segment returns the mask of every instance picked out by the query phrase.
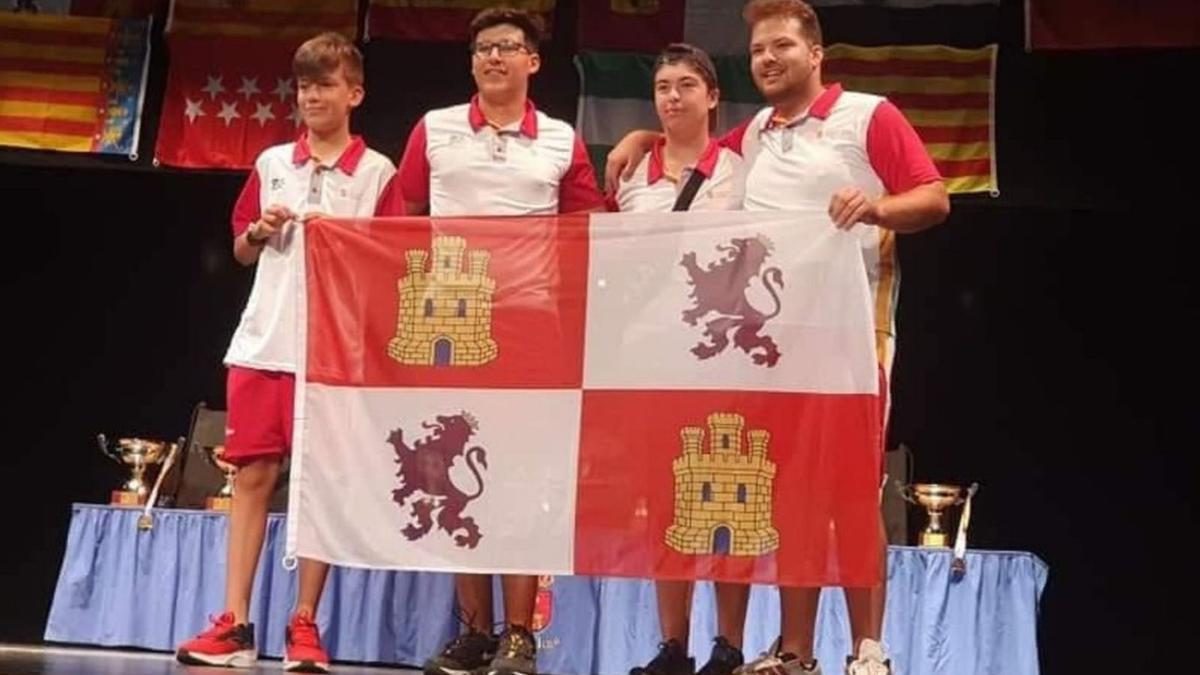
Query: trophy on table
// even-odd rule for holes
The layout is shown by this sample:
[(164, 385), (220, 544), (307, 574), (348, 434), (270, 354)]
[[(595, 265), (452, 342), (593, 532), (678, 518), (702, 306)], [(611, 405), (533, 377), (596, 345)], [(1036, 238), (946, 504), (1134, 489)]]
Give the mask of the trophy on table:
[[(926, 510), (929, 524), (920, 532), (919, 545), (925, 548), (950, 548), (950, 535), (943, 523), (943, 517), (950, 508), (966, 503), (969, 510), (969, 501), (978, 488), (978, 484), (973, 484), (969, 489), (957, 485), (933, 483), (924, 483), (904, 485), (897, 482), (900, 493), (905, 500)], [(965, 535), (964, 527), (960, 527), (960, 536)]]
[(225, 482), (217, 493), (206, 498), (206, 509), (214, 511), (229, 511), (234, 491), (234, 481), (237, 471), (237, 466), (222, 459), (225, 452), (225, 446), (219, 445), (204, 448), (206, 456), (211, 464), (224, 475)]
[(140, 506), (146, 502), (149, 491), (146, 474), (149, 468), (162, 462), (178, 448), (177, 444), (138, 438), (123, 438), (118, 440), (115, 448), (110, 446), (104, 434), (98, 434), (97, 439), (100, 450), (104, 454), (118, 463), (129, 467), (132, 476), (118, 489), (111, 492), (110, 504), (124, 506)]

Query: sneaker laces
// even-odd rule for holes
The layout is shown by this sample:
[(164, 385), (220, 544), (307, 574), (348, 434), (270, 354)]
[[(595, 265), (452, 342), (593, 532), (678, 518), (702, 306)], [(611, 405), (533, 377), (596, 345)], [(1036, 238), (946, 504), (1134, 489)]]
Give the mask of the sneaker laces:
[(506, 657), (511, 658), (517, 657), (528, 658), (533, 658), (536, 652), (536, 647), (531, 633), (525, 627), (517, 625), (510, 625), (501, 636), (501, 643), (498, 651), (502, 651)]
[(313, 647), (320, 647), (319, 633), (317, 625), (308, 614), (296, 614), (293, 619), (289, 628), (291, 629), (290, 634), (292, 644), (300, 646)]
[(233, 612), (226, 612), (220, 615), (209, 615), (208, 619), (212, 625), (206, 630), (201, 633), (199, 637), (208, 638), (214, 638), (218, 637), (236, 626), (235, 618)]
[(708, 662), (698, 671), (698, 675), (708, 675), (712, 673), (730, 673), (744, 664), (744, 658), (739, 649), (730, 644), (728, 640), (722, 636), (718, 636), (713, 639), (714, 645)]
[[(452, 614), (455, 619), (461, 626), (466, 628), (466, 632), (461, 632), (448, 643), (442, 651), (442, 656), (448, 656), (453, 654), (453, 652), (465, 646), (471, 639), (475, 639), (478, 636), (490, 637), (477, 630), (474, 625), (475, 614), (462, 611), (459, 607), (452, 608)], [(494, 623), (493, 627), (499, 624)]]
[(728, 662), (735, 660), (737, 656), (741, 654), (741, 650), (733, 646), (724, 636), (717, 636), (713, 638), (714, 646), (712, 652), (712, 657), (718, 657), (722, 660)]
[(660, 666), (670, 659), (671, 652), (674, 651), (671, 641), (661, 641), (658, 646), (658, 652), (654, 658), (648, 664), (648, 669), (657, 665)]
[(815, 659), (809, 662), (805, 662), (796, 655), (789, 652), (782, 652), (782, 642), (780, 637), (773, 642), (767, 651), (760, 653), (759, 657), (737, 668), (735, 672), (740, 673), (752, 673), (780, 667), (787, 663), (794, 661), (799, 664), (802, 671), (807, 672), (815, 670), (818, 664)]
[(671, 658), (671, 652), (679, 647), (673, 648), (671, 641), (661, 641), (658, 645), (658, 653), (644, 666), (640, 666), (633, 668), (630, 672), (636, 675), (651, 674), (665, 672), (665, 667)]
[(746, 672), (753, 672), (769, 666), (781, 665), (782, 661), (780, 658), (781, 638), (776, 638), (766, 651), (762, 652), (754, 659), (744, 664), (742, 670)]

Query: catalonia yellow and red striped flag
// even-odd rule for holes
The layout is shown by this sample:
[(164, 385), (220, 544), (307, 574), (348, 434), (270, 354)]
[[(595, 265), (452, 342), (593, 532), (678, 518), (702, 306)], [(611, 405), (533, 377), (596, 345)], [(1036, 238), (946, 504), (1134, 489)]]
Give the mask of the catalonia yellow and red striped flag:
[(265, 38), (298, 43), (321, 32), (337, 31), (352, 39), (357, 36), (357, 0), (171, 0), (170, 11), (166, 29), (170, 35), (212, 36)]
[[(826, 48), (823, 75), (826, 83), (840, 82), (846, 89), (886, 96), (903, 111), (920, 135), (952, 193), (997, 192), (994, 132), (994, 89), (995, 45), (970, 50), (941, 46), (903, 46), (865, 47), (837, 44)], [(652, 104), (653, 53), (597, 50), (581, 52), (575, 59), (582, 78), (578, 126), (597, 167), (603, 167), (607, 151), (632, 128), (659, 128)], [(719, 130), (723, 132), (755, 114), (765, 104), (750, 76), (748, 54), (716, 54), (713, 59), (717, 69), (721, 91)]]
[(904, 46), (862, 47), (839, 44), (827, 48), (822, 71), (826, 82), (839, 82), (847, 89), (885, 96), (898, 106), (915, 128), (945, 180), (948, 190), (953, 193), (996, 192), (994, 125), (994, 76), (996, 49), (995, 45), (977, 49), (963, 49), (944, 46)]
[(469, 34), (469, 23), (476, 13), (486, 8), (501, 5), (537, 13), (543, 18), (549, 31), (556, 2), (551, 0), (369, 0), (366, 33), (369, 37), (417, 41), (467, 41)]
[(136, 155), (149, 58), (149, 21), (0, 12), (0, 145), (60, 151)]

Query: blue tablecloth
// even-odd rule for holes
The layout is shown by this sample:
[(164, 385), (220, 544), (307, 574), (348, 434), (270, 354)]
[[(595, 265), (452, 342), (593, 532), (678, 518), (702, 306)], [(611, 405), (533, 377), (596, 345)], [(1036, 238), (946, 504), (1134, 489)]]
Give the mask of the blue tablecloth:
[[(137, 510), (78, 504), (73, 509), (66, 551), (45, 632), (47, 641), (168, 650), (205, 627), (208, 616), (222, 609), (227, 518), (220, 514), (179, 510), (156, 511), (153, 530), (137, 531)], [(950, 578), (950, 552), (897, 547), (889, 550), (889, 580), (885, 638), (897, 675), (1038, 674), (1036, 631), (1039, 601), (1048, 573), (1046, 565), (1031, 553), (970, 551), (966, 576), (956, 582)], [(458, 629), (452, 616), (453, 584), (447, 575), (334, 568), (330, 575), (318, 616), (326, 646), (335, 660), (419, 664)], [(653, 584), (639, 580), (557, 576), (549, 588), (553, 605), (548, 626), (538, 633), (540, 671), (562, 675), (622, 675), (654, 654), (659, 637)], [(251, 609), (261, 653), (280, 656), (285, 626), (296, 591), (296, 574), (282, 568), (284, 517), (272, 515)], [(848, 622), (842, 593), (826, 591), (822, 598), (817, 639), (817, 657), (838, 673), (849, 648)], [(752, 591), (745, 637), (748, 656), (765, 649), (779, 631), (778, 593), (767, 586)], [(710, 584), (700, 583), (695, 594), (691, 649), (704, 662), (715, 627), (714, 595)]]

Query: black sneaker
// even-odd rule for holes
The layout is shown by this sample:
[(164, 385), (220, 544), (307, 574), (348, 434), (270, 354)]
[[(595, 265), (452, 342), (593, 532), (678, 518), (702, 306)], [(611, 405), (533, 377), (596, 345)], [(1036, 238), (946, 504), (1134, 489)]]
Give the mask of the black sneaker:
[(536, 659), (537, 646), (535, 638), (524, 626), (510, 625), (499, 636), (496, 652), (490, 663), (477, 671), (475, 675), (537, 675)]
[(644, 666), (636, 667), (630, 670), (630, 675), (695, 675), (695, 659), (689, 656), (681, 644), (676, 639), (670, 639), (659, 644), (659, 652), (651, 661)]
[(498, 641), (495, 637), (470, 628), (467, 633), (458, 636), (444, 646), (441, 653), (429, 659), (424, 666), (424, 675), (466, 675), (489, 664), (496, 653)]
[(714, 637), (714, 644), (708, 662), (699, 670), (697, 675), (732, 675), (735, 670), (744, 664), (744, 656), (740, 649), (731, 645), (723, 636)]

